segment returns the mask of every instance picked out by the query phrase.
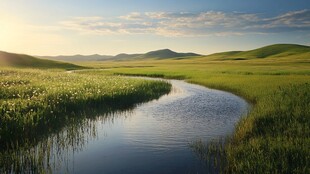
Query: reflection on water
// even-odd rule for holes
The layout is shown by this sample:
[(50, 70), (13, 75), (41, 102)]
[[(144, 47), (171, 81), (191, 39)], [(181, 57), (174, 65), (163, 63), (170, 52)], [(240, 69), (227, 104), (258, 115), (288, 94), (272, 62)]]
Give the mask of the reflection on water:
[(209, 89), (196, 85), (189, 84), (181, 81), (171, 80), (173, 85), (173, 89), (171, 93), (153, 101), (139, 105), (135, 108), (120, 112), (115, 112), (81, 120), (69, 125), (61, 131), (42, 139), (35, 147), (29, 148), (17, 148), (20, 150), (1, 152), (1, 163), (7, 164), (2, 168), (8, 171), (18, 172), (32, 171), (36, 173), (42, 171), (49, 173), (169, 173), (202, 173), (206, 172), (206, 168), (195, 155), (189, 147), (189, 143), (198, 139), (205, 141), (222, 136), (226, 135), (232, 132), (234, 125), (247, 110), (247, 106), (246, 102), (238, 97), (228, 93), (216, 90)]
[[(94, 141), (98, 139), (98, 131), (97, 124), (99, 123), (109, 125), (113, 125), (115, 118), (122, 116), (124, 120), (131, 115), (131, 109), (123, 111), (117, 111), (108, 113), (95, 117), (93, 116), (87, 119), (77, 120), (72, 124), (68, 124), (63, 130), (41, 139), (34, 147), (32, 142), (28, 144), (19, 145), (18, 142), (12, 144), (12, 148), (3, 150), (0, 151), (0, 173), (51, 173), (60, 172), (60, 167), (63, 172), (70, 172), (69, 165), (74, 154), (82, 151), (89, 141)], [(100, 133), (104, 135), (104, 132)]]

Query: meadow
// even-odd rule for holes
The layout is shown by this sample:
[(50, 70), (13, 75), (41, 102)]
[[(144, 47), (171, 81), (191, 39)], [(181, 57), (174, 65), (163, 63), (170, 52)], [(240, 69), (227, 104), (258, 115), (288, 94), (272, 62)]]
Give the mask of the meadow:
[[(129, 61), (105, 62), (101, 64), (89, 62), (83, 65), (106, 69), (105, 73), (110, 74), (135, 75), (166, 78), (183, 79), (189, 82), (199, 84), (208, 87), (229, 91), (243, 97), (253, 105), (250, 113), (242, 118), (236, 126), (235, 132), (231, 135), (225, 138), (225, 145), (214, 146), (214, 143), (201, 145), (195, 146), (200, 148), (200, 156), (204, 156), (204, 160), (213, 159), (212, 164), (220, 163), (222, 173), (310, 173), (310, 151), (309, 149), (310, 139), (310, 60), (306, 56), (274, 57), (263, 59), (241, 60), (220, 60), (215, 56), (211, 56), (183, 59), (153, 60), (143, 61)], [(215, 154), (211, 151), (217, 151), (217, 158), (210, 158), (210, 154)]]
[[(120, 75), (146, 76), (173, 79), (182, 79), (188, 82), (231, 92), (244, 98), (251, 104), (251, 111), (240, 120), (236, 126), (234, 133), (208, 143), (199, 141), (192, 146), (205, 163), (217, 166), (222, 173), (310, 173), (310, 93), (310, 69), (309, 48), (302, 46), (295, 46), (287, 52), (288, 45), (276, 46), (244, 52), (229, 52), (205, 56), (163, 59), (150, 58), (144, 60), (108, 61), (80, 62), (78, 66), (71, 64), (64, 64), (62, 69), (58, 69), (58, 62), (50, 69), (45, 70), (47, 65), (45, 61), (32, 59), (41, 62), (40, 66), (31, 67), (32, 63), (18, 68), (8, 67), (0, 69), (0, 143), (1, 147), (0, 156), (0, 166), (2, 171), (7, 172), (12, 170), (12, 163), (17, 173), (27, 169), (38, 171), (37, 167), (41, 165), (41, 170), (45, 170), (45, 165), (40, 159), (48, 156), (43, 157), (51, 143), (48, 137), (58, 132), (65, 127), (70, 127), (70, 123), (82, 122), (88, 118), (95, 118), (106, 113), (133, 108), (136, 104), (158, 98), (170, 91), (171, 85), (163, 81), (149, 81), (140, 79), (126, 78)], [(42, 145), (42, 152), (30, 149), (38, 143)], [(28, 154), (20, 163), (20, 153)], [(77, 71), (65, 71), (64, 69), (85, 69)], [(71, 132), (73, 138), (67, 140), (74, 139), (76, 127)]]

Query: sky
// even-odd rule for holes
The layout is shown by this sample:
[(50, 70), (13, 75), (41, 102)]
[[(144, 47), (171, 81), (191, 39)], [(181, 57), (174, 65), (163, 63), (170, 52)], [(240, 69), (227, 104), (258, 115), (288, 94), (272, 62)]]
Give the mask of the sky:
[(99, 0), (0, 0), (0, 50), (10, 52), (44, 56), (69, 55), (81, 54), (86, 55), (96, 54), (109, 55), (115, 55), (121, 53), (142, 53), (155, 50), (168, 48), (180, 52), (193, 52), (203, 54), (235, 50), (247, 50), (278, 43), (288, 43), (310, 45), (310, 4), (309, 0), (219, 0)]

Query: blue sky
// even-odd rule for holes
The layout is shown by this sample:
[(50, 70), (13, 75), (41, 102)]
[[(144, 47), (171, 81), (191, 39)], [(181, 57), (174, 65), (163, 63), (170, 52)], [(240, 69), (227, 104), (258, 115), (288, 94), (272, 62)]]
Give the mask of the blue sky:
[(111, 1), (101, 0), (24, 0), (1, 0), (0, 5), (0, 50), (12, 52), (41, 55), (100, 54), (114, 55), (120, 53), (139, 53), (166, 48), (182, 52), (195, 52), (203, 54), (208, 54), (222, 51), (251, 49), (270, 44), (281, 43), (292, 43), (310, 45), (310, 3), (305, 0), (275, 0), (271, 1), (263, 0), (258, 1), (240, 0), (161, 0), (154, 1), (148, 0), (115, 0)]

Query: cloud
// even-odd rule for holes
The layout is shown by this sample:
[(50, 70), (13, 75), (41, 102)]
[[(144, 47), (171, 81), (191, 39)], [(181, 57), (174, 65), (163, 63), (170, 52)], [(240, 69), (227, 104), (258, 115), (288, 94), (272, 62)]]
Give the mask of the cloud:
[(280, 32), (301, 31), (306, 31), (310, 30), (310, 10), (302, 10), (298, 11), (294, 11), (285, 13), (275, 17), (261, 19), (252, 25), (246, 26), (245, 29), (250, 30), (258, 30), (262, 32), (268, 33), (269, 32)]
[(226, 36), (233, 35), (256, 34), (261, 34), (275, 32), (284, 32), (305, 31), (310, 30), (310, 10), (301, 10), (299, 11), (293, 11), (267, 18), (257, 14), (251, 13), (241, 13), (235, 12), (227, 13), (219, 11), (210, 11), (198, 13), (181, 12), (177, 13), (167, 12), (144, 12), (146, 13), (133, 12), (123, 16), (116, 17), (113, 19), (106, 19), (97, 16), (91, 17), (81, 17), (73, 18), (69, 20), (61, 22), (61, 25), (67, 29), (74, 30), (82, 33), (93, 34), (152, 34), (171, 37), (188, 37), (211, 36)]
[(124, 16), (121, 16), (118, 18), (128, 20), (134, 20), (132, 21), (137, 20), (142, 20), (144, 16), (140, 13), (138, 12), (133, 12), (129, 14)]
[(305, 27), (309, 27), (310, 25), (310, 10), (300, 10), (302, 11), (297, 11), (289, 12), (285, 14), (278, 16), (274, 18), (269, 19), (265, 20), (270, 22), (270, 23), (269, 27), (272, 28), (285, 26), (294, 27), (301, 27), (299, 28)]
[(122, 27), (122, 23), (116, 22), (111, 22), (105, 21), (102, 17), (98, 17), (94, 16), (96, 17), (77, 17), (73, 18), (70, 20), (60, 22), (61, 25), (65, 28), (71, 30), (75, 30), (80, 32), (84, 34), (106, 34), (117, 33), (121, 33)]

